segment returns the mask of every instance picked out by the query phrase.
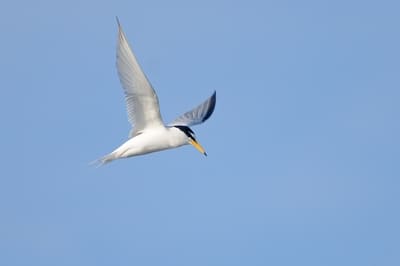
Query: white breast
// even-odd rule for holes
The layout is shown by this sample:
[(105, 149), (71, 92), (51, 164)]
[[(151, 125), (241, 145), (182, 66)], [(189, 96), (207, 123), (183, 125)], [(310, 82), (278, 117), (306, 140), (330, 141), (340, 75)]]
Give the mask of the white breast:
[(113, 152), (114, 156), (118, 158), (122, 158), (145, 154), (149, 153), (177, 147), (188, 144), (187, 136), (183, 132), (178, 129), (174, 127), (169, 128), (161, 127), (153, 128), (144, 131), (124, 143)]

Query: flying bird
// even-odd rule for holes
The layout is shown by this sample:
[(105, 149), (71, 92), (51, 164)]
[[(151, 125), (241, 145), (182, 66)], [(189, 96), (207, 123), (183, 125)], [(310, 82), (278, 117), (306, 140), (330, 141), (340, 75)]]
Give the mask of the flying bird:
[(116, 57), (116, 64), (120, 81), (124, 91), (127, 111), (129, 121), (132, 126), (128, 140), (113, 151), (96, 161), (101, 165), (105, 164), (117, 159), (141, 155), (168, 149), (176, 148), (184, 145), (191, 144), (202, 154), (207, 155), (204, 149), (197, 140), (194, 131), (189, 127), (205, 122), (212, 114), (216, 104), (216, 91), (205, 101), (193, 109), (183, 114), (167, 125), (164, 124), (161, 117), (158, 98), (156, 93), (140, 66), (129, 44), (117, 17), (118, 29), (118, 35)]

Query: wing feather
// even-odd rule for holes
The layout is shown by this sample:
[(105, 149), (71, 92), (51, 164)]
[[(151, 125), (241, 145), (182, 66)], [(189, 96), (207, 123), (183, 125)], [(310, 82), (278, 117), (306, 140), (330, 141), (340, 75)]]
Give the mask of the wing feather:
[(180, 116), (173, 121), (167, 126), (175, 126), (179, 125), (190, 126), (196, 125), (202, 123), (208, 119), (212, 114), (215, 108), (216, 102), (216, 91), (214, 91), (214, 92), (210, 98), (209, 98), (201, 104), (189, 111)]
[(136, 58), (129, 45), (118, 19), (117, 18), (118, 26), (117, 57), (116, 63), (119, 77), (122, 86), (124, 90), (125, 96), (128, 119), (132, 126), (131, 136), (135, 135), (146, 128), (156, 126), (163, 125), (163, 124), (160, 112), (158, 98), (154, 90), (140, 66)]

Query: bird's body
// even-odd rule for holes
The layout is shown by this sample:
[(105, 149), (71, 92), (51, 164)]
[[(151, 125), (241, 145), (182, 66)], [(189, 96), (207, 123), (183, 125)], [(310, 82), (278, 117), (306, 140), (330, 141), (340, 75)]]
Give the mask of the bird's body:
[(134, 137), (128, 140), (116, 149), (111, 153), (102, 158), (102, 162), (106, 163), (119, 158), (125, 158), (134, 156), (138, 155), (142, 155), (154, 152), (168, 149), (175, 148), (188, 144), (186, 135), (182, 131), (175, 127), (170, 127), (160, 126), (150, 129), (152, 130), (145, 130)]
[(178, 147), (188, 144), (192, 145), (202, 153), (206, 155), (205, 151), (197, 141), (194, 132), (188, 127), (190, 126), (202, 123), (210, 117), (215, 107), (216, 99), (215, 91), (212, 96), (204, 102), (195, 108), (185, 113), (166, 126), (164, 124), (161, 118), (157, 96), (150, 83), (140, 67), (128, 43), (120, 25), (118, 21), (119, 33), (117, 47), (117, 68), (120, 80), (125, 93), (125, 97), (129, 122), (133, 125), (128, 140), (112, 152), (98, 160), (99, 164), (104, 164), (120, 158), (125, 158)]

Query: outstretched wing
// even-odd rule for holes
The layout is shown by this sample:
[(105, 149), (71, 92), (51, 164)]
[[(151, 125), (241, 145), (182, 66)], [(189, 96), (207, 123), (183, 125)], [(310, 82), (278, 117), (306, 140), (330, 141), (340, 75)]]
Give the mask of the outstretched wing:
[(125, 93), (125, 96), (128, 119), (132, 126), (130, 138), (146, 128), (163, 125), (160, 113), (158, 98), (155, 92), (136, 59), (136, 58), (130, 47), (117, 17), (118, 27), (117, 56), (117, 60), (116, 62), (119, 78)]
[(215, 108), (216, 102), (216, 92), (215, 90), (211, 97), (201, 104), (193, 109), (185, 113), (177, 118), (167, 126), (175, 126), (179, 125), (190, 126), (196, 125), (202, 123), (208, 119), (212, 114)]

